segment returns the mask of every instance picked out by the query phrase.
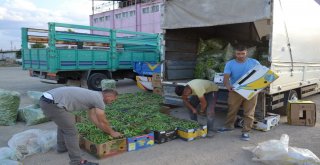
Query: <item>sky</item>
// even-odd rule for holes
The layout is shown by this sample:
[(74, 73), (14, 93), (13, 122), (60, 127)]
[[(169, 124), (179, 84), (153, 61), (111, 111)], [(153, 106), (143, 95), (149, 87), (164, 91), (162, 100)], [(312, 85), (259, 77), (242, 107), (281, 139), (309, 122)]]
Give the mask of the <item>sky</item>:
[(89, 15), (92, 14), (91, 5), (91, 0), (0, 0), (0, 50), (20, 49), (21, 41), (21, 27), (42, 28), (48, 29), (47, 22), (53, 22), (68, 23), (85, 25), (89, 25)]

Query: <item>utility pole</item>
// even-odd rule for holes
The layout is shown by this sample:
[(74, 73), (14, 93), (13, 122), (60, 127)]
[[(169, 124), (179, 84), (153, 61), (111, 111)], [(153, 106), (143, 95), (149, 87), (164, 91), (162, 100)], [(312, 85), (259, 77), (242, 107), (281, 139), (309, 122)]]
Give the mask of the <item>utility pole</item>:
[(11, 46), (11, 50), (13, 50), (12, 44), (13, 45), (12, 41), (10, 41)]
[(113, 20), (112, 29), (115, 29), (115, 19), (114, 18), (115, 17), (114, 13), (115, 15), (114, 10), (114, 4), (115, 6), (114, 0), (113, 1), (113, 15), (112, 13), (113, 16)]
[[(90, 26), (93, 26), (94, 16), (94, 0), (92, 0), (92, 14), (90, 22)], [(93, 34), (93, 30), (91, 29), (90, 28), (90, 33)]]
[(137, 0), (135, 0), (135, 18), (136, 22), (135, 20), (136, 28), (136, 32), (138, 32), (138, 15), (137, 17), (138, 13), (137, 2)]
[(94, 14), (94, 0), (92, 0), (92, 17)]

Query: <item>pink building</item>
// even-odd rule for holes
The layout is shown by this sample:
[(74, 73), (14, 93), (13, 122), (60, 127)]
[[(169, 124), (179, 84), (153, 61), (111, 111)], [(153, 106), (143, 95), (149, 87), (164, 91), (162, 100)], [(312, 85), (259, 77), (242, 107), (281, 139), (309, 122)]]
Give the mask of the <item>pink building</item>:
[[(160, 25), (161, 11), (163, 7), (163, 0), (130, 0), (126, 1), (119, 2), (119, 8), (112, 10), (99, 13), (90, 16), (90, 25), (98, 27), (127, 30), (134, 31), (142, 32), (157, 33), (161, 33)], [(93, 34), (104, 34), (101, 32), (93, 31)], [(134, 3), (137, 2), (137, 4)]]

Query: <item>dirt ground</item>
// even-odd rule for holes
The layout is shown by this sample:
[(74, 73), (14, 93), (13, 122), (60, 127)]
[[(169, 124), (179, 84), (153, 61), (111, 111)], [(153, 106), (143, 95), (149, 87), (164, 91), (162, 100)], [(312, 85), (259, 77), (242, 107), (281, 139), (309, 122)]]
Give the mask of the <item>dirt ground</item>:
[(10, 61), (11, 60), (8, 61), (0, 60), (0, 67), (19, 67), (20, 65), (16, 63), (16, 62), (12, 60)]
[[(264, 141), (271, 139), (279, 139), (282, 134), (288, 134), (290, 138), (289, 145), (308, 149), (318, 156), (320, 156), (320, 132), (319, 115), (317, 116), (318, 122), (315, 127), (293, 126), (286, 124), (286, 117), (281, 117), (280, 125), (268, 132), (264, 132), (253, 130), (251, 136), (251, 141), (245, 142), (238, 139), (242, 130), (238, 129), (231, 132), (220, 134), (216, 134), (215, 137), (210, 139), (206, 138), (188, 142), (179, 139), (159, 145), (155, 145), (149, 148), (137, 151), (129, 152), (105, 159), (99, 160), (83, 151), (82, 153), (84, 158), (95, 162), (99, 162), (102, 165), (147, 165), (151, 164), (158, 165), (245, 165), (260, 165), (261, 163), (251, 161), (252, 154), (242, 149), (245, 146), (252, 146)], [(62, 85), (41, 83), (37, 78), (28, 77), (28, 71), (24, 71), (19, 67), (0, 67), (0, 88), (10, 90), (14, 90), (21, 93), (21, 101), (20, 106), (24, 106), (33, 103), (26, 95), (26, 92), (30, 90), (45, 91)], [(52, 150), (47, 153), (43, 153), (30, 156), (21, 162), (26, 165), (67, 165), (69, 160), (67, 153), (59, 154)], [(11, 136), (22, 131), (35, 128), (50, 130), (56, 130), (55, 123), (49, 122), (33, 126), (25, 126), (23, 122), (19, 122), (13, 126), (0, 126), (0, 147), (5, 147)], [(120, 93), (140, 91), (132, 80), (123, 80), (118, 82), (117, 87)], [(221, 126), (227, 113), (225, 109), (218, 109), (215, 125), (216, 129)], [(188, 118), (186, 109), (182, 108), (178, 108), (172, 111), (172, 115), (184, 118)], [(315, 101), (318, 107), (320, 106), (320, 94), (304, 99)]]

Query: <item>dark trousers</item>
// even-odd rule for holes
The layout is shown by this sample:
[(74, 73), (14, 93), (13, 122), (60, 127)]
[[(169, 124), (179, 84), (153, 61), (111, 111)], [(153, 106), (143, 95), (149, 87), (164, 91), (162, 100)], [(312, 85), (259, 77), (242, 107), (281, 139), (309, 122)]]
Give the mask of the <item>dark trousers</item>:
[[(217, 97), (217, 92), (210, 92), (205, 94), (205, 98), (207, 102), (206, 114), (207, 122), (208, 131), (213, 131), (214, 127), (215, 108)], [(198, 97), (199, 96), (191, 96), (189, 99), (191, 105), (197, 109), (198, 112), (199, 110), (199, 108), (197, 108), (199, 105), (200, 101)], [(190, 109), (189, 112), (191, 120), (198, 121), (198, 115), (193, 113)]]
[(79, 145), (78, 131), (77, 130), (75, 126), (75, 116), (71, 113), (67, 111), (63, 108), (60, 108), (56, 105), (58, 104), (50, 103), (42, 97), (40, 100), (40, 106), (45, 116), (55, 122), (55, 123), (58, 127), (57, 132), (57, 150), (64, 151), (62, 150), (67, 150), (69, 155), (70, 161), (70, 165), (77, 165), (80, 163), (81, 159), (81, 151)]

